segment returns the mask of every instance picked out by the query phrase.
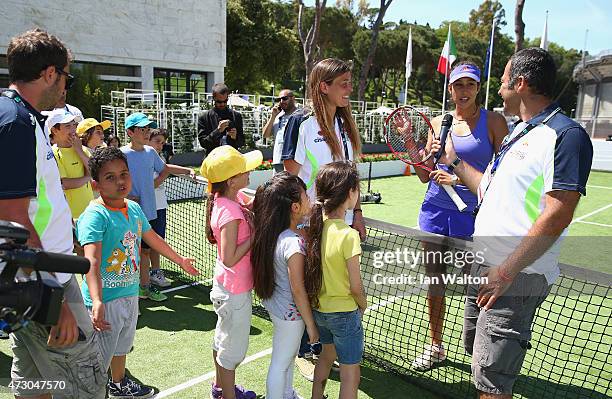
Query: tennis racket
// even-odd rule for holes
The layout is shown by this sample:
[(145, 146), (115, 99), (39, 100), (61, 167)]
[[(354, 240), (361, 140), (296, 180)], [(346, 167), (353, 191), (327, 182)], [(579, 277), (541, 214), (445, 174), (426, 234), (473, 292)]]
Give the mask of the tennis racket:
[[(432, 126), (428, 118), (420, 111), (410, 106), (403, 106), (393, 111), (386, 119), (384, 125), (384, 130), (386, 142), (388, 146), (391, 150), (399, 159), (408, 164), (430, 172), (434, 170), (425, 163), (432, 158), (433, 153), (427, 151), (427, 146), (429, 131), (433, 132)], [(466, 210), (467, 206), (452, 186), (441, 184), (440, 186), (444, 189), (460, 211)], [(449, 127), (452, 122), (452, 115), (446, 114), (443, 124)], [(444, 148), (446, 137), (447, 129), (441, 129), (443, 132), (440, 145)], [(433, 159), (435, 168), (439, 155)]]

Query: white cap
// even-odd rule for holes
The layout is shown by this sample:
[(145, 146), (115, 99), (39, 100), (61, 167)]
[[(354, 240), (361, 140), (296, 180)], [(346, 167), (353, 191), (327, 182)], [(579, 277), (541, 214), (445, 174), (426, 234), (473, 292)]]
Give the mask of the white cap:
[(62, 124), (71, 122), (79, 119), (79, 117), (69, 112), (63, 108), (57, 108), (52, 111), (43, 113), (47, 116), (46, 125), (49, 130), (57, 124)]

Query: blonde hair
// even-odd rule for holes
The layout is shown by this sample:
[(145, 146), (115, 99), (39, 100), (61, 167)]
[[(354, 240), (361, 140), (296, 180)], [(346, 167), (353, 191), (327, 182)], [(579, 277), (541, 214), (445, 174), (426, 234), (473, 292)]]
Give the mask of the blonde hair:
[(354, 154), (359, 154), (361, 150), (361, 140), (354, 120), (352, 116), (350, 103), (345, 107), (337, 107), (336, 111), (336, 115), (328, 115), (326, 106), (326, 96), (320, 89), (321, 83), (324, 82), (329, 85), (338, 77), (348, 72), (352, 72), (352, 65), (339, 59), (329, 58), (317, 63), (312, 70), (309, 77), (309, 90), (313, 108), (314, 114), (321, 129), (321, 134), (330, 148), (333, 158), (339, 160), (343, 158), (343, 155), (340, 144), (335, 133), (334, 122), (334, 117), (337, 115), (341, 118), (343, 127), (347, 133), (352, 145)]

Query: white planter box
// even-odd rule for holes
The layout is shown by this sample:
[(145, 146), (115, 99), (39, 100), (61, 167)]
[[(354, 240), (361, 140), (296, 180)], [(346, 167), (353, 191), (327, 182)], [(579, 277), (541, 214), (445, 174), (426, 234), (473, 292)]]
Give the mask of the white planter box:
[(250, 182), (248, 188), (251, 189), (256, 190), (259, 186), (263, 184), (270, 179), (273, 175), (273, 170), (256, 170), (251, 172), (249, 178)]
[[(372, 162), (372, 170), (371, 177), (374, 178), (403, 175), (405, 171), (407, 164), (402, 161), (398, 160), (394, 160), (390, 161), (386, 161)], [(368, 177), (369, 165), (371, 164), (369, 162), (357, 163), (361, 179), (367, 179)]]
[[(372, 162), (372, 178), (403, 175), (407, 164), (398, 160), (393, 160), (391, 161), (386, 161)], [(250, 183), (248, 188), (254, 190), (261, 185), (270, 179), (273, 175), (272, 170), (255, 170), (250, 173)], [(360, 178), (364, 180), (368, 178), (369, 162), (365, 162), (361, 163), (357, 163), (358, 169), (360, 174)]]

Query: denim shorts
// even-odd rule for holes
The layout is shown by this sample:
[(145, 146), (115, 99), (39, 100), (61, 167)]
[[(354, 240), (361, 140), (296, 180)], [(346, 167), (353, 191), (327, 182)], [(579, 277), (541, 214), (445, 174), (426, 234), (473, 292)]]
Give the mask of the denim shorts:
[(338, 363), (347, 365), (354, 364), (359, 364), (363, 356), (364, 346), (364, 334), (360, 311), (357, 309), (350, 312), (341, 312), (323, 313), (316, 310), (312, 311), (320, 334), (320, 342), (323, 344), (333, 344), (337, 353)]

